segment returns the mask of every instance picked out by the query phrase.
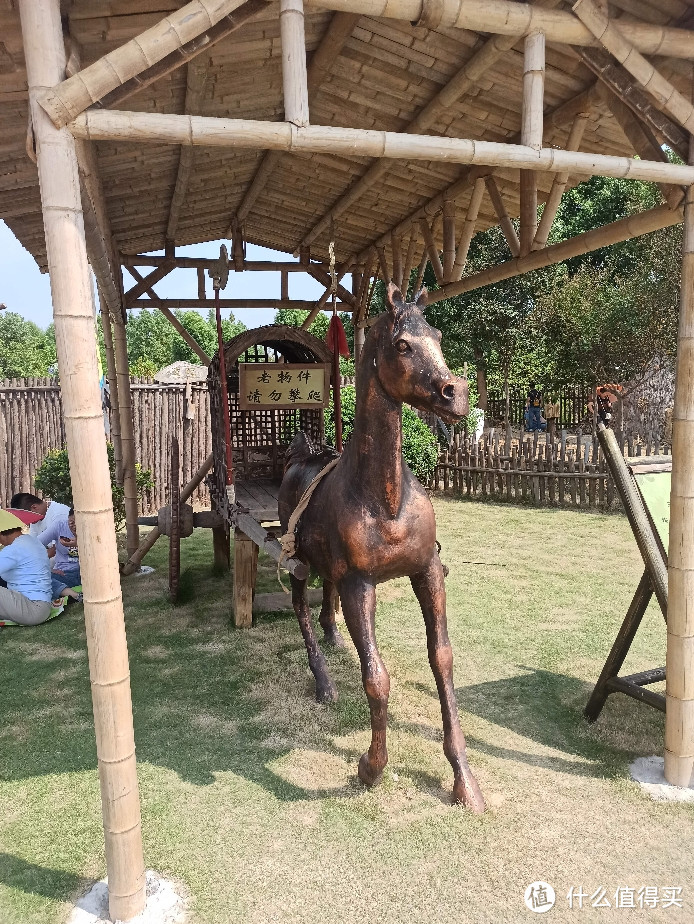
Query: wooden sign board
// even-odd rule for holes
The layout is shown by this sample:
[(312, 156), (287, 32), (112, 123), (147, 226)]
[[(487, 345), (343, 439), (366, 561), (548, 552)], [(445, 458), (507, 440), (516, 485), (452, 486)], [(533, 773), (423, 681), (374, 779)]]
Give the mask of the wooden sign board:
[(326, 408), (329, 400), (330, 370), (329, 364), (253, 363), (239, 363), (240, 381), (239, 408), (246, 411), (255, 410), (305, 408)]

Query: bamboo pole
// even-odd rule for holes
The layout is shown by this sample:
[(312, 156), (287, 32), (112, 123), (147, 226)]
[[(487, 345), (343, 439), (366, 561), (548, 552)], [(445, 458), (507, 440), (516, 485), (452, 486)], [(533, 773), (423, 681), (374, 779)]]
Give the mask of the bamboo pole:
[(303, 4), (303, 0), (280, 0), (280, 29), (282, 49), (282, 67), (285, 120), (299, 127), (306, 127), (309, 123), (309, 114)]
[(114, 341), (119, 401), (120, 423), (123, 466), (123, 482), (126, 524), (126, 546), (129, 557), (139, 546), (138, 506), (133, 415), (126, 334), (124, 324), (116, 324), (114, 328)]
[[(543, 142), (543, 112), (545, 65), (545, 38), (543, 33), (535, 32), (526, 37), (524, 45), (524, 59), (521, 144), (541, 151)], [(520, 255), (525, 256), (530, 252), (537, 228), (537, 174), (533, 171), (522, 170), (520, 174)]]
[(485, 182), (484, 178), (478, 178), (474, 184), (462, 231), (460, 241), (456, 253), (452, 276), (454, 281), (461, 279), (463, 274), (471, 241), (474, 234), (478, 216), (485, 189)]
[(455, 200), (448, 198), (444, 200), (443, 213), (443, 278), (445, 282), (449, 282), (453, 281), (453, 270), (456, 254), (455, 225), (456, 207)]
[(415, 256), (415, 251), (417, 243), (417, 235), (413, 228), (410, 234), (410, 238), (406, 254), (405, 262), (403, 268), (401, 290), (406, 298), (411, 273)]
[(403, 270), (402, 251), (402, 238), (394, 232), (391, 236), (391, 248), (393, 268), (393, 272), (392, 277), (398, 288), (402, 287)]
[(75, 145), (68, 130), (56, 130), (37, 102), (39, 93), (61, 80), (66, 65), (59, 0), (21, 0), (19, 5), (30, 102), (36, 145), (44, 225), (49, 265), (65, 427), (75, 508), (82, 550), (81, 563), (85, 602), (85, 618), (104, 828), (111, 918), (126, 921), (141, 913), (145, 904), (145, 880), (127, 648), (118, 569), (110, 477), (104, 436), (90, 274), (88, 268)]
[(43, 92), (39, 101), (57, 127), (63, 127), (91, 105), (199, 36), (242, 5), (243, 0), (192, 0), (188, 4), (166, 17), (154, 26), (61, 83)]
[[(550, 231), (569, 178), (568, 171), (555, 175), (532, 246), (532, 250), (539, 250), (546, 246)], [(589, 118), (588, 113), (579, 113), (576, 117), (570, 131), (566, 146), (566, 150), (578, 150)]]
[[(690, 186), (685, 197), (679, 329), (678, 337), (674, 407), (672, 422), (672, 476), (668, 562), (668, 578), (669, 594), (667, 617), (665, 759), (665, 778), (672, 785), (687, 787), (694, 785), (694, 609), (691, 604), (694, 597), (694, 544), (691, 539), (694, 528), (694, 466), (692, 462), (692, 447), (694, 443), (694, 391), (692, 387), (692, 370), (694, 366), (694, 188)], [(694, 162), (694, 137), (690, 136), (690, 163)]]
[[(588, 28), (568, 12), (541, 8), (510, 0), (426, 0), (334, 0), (305, 0), (305, 7), (345, 11), (371, 17), (381, 17), (414, 22), (420, 21), (424, 8), (437, 6), (436, 17), (440, 28), (457, 28), (479, 32), (522, 37), (538, 31), (545, 33), (548, 42), (581, 46), (597, 44)], [(690, 30), (643, 22), (620, 20), (618, 29), (643, 54), (686, 58), (691, 58), (694, 35)]]
[(434, 238), (433, 229), (425, 219), (421, 219), (419, 223), (420, 228), (425, 244), (427, 255), (438, 283), (442, 284), (444, 280), (444, 276), (443, 269), (436, 244)]
[(681, 94), (674, 87), (635, 47), (618, 26), (610, 22), (605, 12), (598, 8), (592, 0), (577, 0), (572, 9), (588, 29), (637, 81), (673, 118), (689, 132), (694, 132), (694, 105)]
[(115, 356), (110, 314), (108, 306), (101, 296), (101, 292), (99, 289), (99, 297), (101, 309), (101, 317), (107, 364), (107, 378), (109, 385), (109, 398), (111, 406), (111, 440), (114, 450), (114, 461), (116, 473), (116, 479), (119, 485), (123, 486), (123, 465), (120, 426), (120, 414), (118, 394), (118, 387)]
[(575, 236), (565, 241), (531, 253), (523, 258), (515, 258), (477, 274), (444, 286), (429, 295), (429, 303), (433, 303), (538, 269), (559, 263), (594, 250), (680, 223), (682, 219), (682, 210), (670, 210), (668, 206), (661, 206)]
[(520, 243), (514, 226), (507, 212), (495, 179), (492, 175), (488, 175), (484, 179), (489, 196), (499, 220), (499, 224), (513, 256), (517, 258), (520, 254)]
[[(277, 310), (283, 308), (298, 310), (312, 310), (315, 305), (315, 301), (309, 300), (294, 299), (287, 302), (277, 299), (220, 299), (220, 308), (236, 310), (245, 308), (252, 309), (268, 309)], [(205, 309), (209, 310), (215, 308), (215, 300), (210, 298), (202, 299), (193, 298), (185, 299), (142, 298), (131, 303), (127, 306), (130, 310), (159, 308), (163, 305), (171, 310)], [(338, 302), (338, 311), (352, 312), (352, 305), (342, 302)]]
[[(166, 233), (166, 240), (171, 242), (175, 241), (180, 215), (186, 196), (195, 158), (195, 150), (190, 147), (183, 146), (180, 151), (177, 175), (169, 209), (169, 214)], [(185, 113), (197, 113), (201, 108), (207, 76), (206, 67), (196, 63), (190, 63), (187, 67), (186, 94), (184, 108)]]
[(543, 147), (540, 151), (522, 145), (361, 129), (313, 125), (299, 130), (290, 123), (267, 122), (160, 113), (90, 110), (77, 117), (70, 127), (75, 137), (99, 141), (120, 141), (155, 142), (178, 145), (183, 144), (231, 148), (269, 148), (304, 153), (319, 153), (470, 164), (554, 172), (570, 172), (588, 176), (598, 175), (655, 182), (690, 185), (694, 179), (694, 166), (640, 160), (621, 156), (584, 153)]

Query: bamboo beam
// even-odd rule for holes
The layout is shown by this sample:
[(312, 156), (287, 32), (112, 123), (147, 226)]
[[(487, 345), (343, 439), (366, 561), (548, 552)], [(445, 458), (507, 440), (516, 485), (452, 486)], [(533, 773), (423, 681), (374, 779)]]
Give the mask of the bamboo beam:
[(636, 84), (629, 73), (620, 65), (603, 48), (584, 48), (576, 50), (577, 56), (598, 78), (598, 86), (603, 85), (611, 90), (614, 95), (629, 107), (640, 120), (659, 138), (674, 150), (683, 161), (687, 162), (688, 142), (686, 132), (653, 104), (650, 97)]
[[(543, 111), (545, 68), (545, 38), (543, 33), (535, 32), (526, 37), (524, 45), (524, 58), (521, 143), (540, 151), (543, 144)], [(523, 257), (530, 252), (537, 228), (537, 174), (533, 171), (520, 171), (520, 253)]]
[(475, 275), (465, 277), (461, 281), (446, 285), (434, 292), (430, 293), (429, 302), (433, 303), (442, 299), (452, 297), (545, 267), (556, 264), (591, 251), (680, 223), (682, 219), (682, 210), (671, 210), (666, 206), (660, 206), (576, 236), (538, 251), (533, 251), (525, 257), (512, 259)]
[(425, 219), (421, 219), (419, 225), (425, 244), (429, 261), (439, 284), (444, 283), (444, 274), (438, 250), (434, 239), (433, 230)]
[(301, 128), (306, 127), (309, 123), (309, 112), (306, 59), (303, 0), (280, 0), (280, 32), (281, 36), (284, 112), (285, 120)]
[(621, 156), (593, 154), (545, 148), (538, 151), (527, 146), (465, 139), (315, 125), (300, 130), (291, 124), (170, 114), (90, 110), (77, 117), (70, 127), (75, 137), (101, 141), (110, 140), (183, 144), (230, 148), (266, 148), (302, 153), (318, 153), (448, 162), (555, 172), (567, 171), (588, 176), (597, 175), (688, 185), (694, 180), (694, 166), (644, 161)]
[(80, 113), (112, 91), (146, 71), (166, 57), (200, 36), (242, 5), (243, 0), (192, 0), (187, 5), (165, 17), (162, 21), (66, 80), (42, 93), (40, 103), (48, 114), (56, 127), (64, 127)]
[[(340, 279), (342, 279), (346, 273), (346, 269), (344, 268), (337, 273), (337, 280), (336, 291), (341, 300), (353, 308), (356, 308), (356, 300), (354, 295), (344, 286), (340, 284)], [(305, 269), (310, 276), (323, 284), (327, 286), (331, 286), (331, 274), (318, 265), (310, 264)]]
[(125, 325), (114, 326), (114, 348), (118, 386), (123, 472), (123, 482), (126, 528), (126, 546), (128, 555), (132, 554), (139, 546), (138, 507), (136, 467), (136, 458), (132, 401)]
[(413, 229), (411, 233), (405, 260), (403, 268), (401, 290), (406, 297), (408, 285), (415, 257), (415, 252), (417, 244), (417, 235)]
[(443, 278), (445, 282), (449, 282), (453, 281), (452, 277), (456, 251), (456, 230), (455, 226), (456, 208), (455, 200), (448, 198), (444, 200), (443, 213)]
[(386, 255), (384, 246), (377, 246), (376, 248), (381, 276), (386, 285), (391, 281), (391, 274)]
[[(603, 96), (607, 106), (616, 120), (636, 154), (643, 159), (659, 159), (666, 162), (667, 157), (664, 151), (653, 135), (649, 128), (633, 115), (632, 110), (605, 85)], [(683, 188), (662, 184), (658, 184), (663, 197), (671, 208), (677, 208), (681, 204), (685, 194)]]
[(393, 232), (391, 236), (391, 250), (393, 266), (393, 272), (392, 277), (399, 289), (402, 285), (403, 268), (402, 253), (402, 240), (400, 236)]
[(690, 133), (694, 131), (694, 105), (688, 100), (642, 55), (622, 32), (618, 26), (610, 21), (604, 11), (598, 8), (592, 0), (577, 0), (572, 9), (588, 29), (637, 81), (660, 105), (674, 119)]
[[(332, 281), (329, 281), (320, 297), (311, 308), (308, 315), (301, 324), (301, 329), (308, 330), (319, 313), (325, 306), (332, 293)], [(341, 278), (341, 275), (336, 278)]]
[[(348, 13), (336, 13), (332, 18), (327, 30), (313, 56), (307, 72), (307, 85), (310, 99), (313, 92), (321, 86), (341, 52), (345, 43), (353, 31), (359, 16)], [(269, 150), (264, 156), (261, 163), (236, 212), (236, 217), (241, 224), (246, 219), (258, 197), (262, 192), (280, 160), (282, 154)]]
[[(131, 255), (121, 254), (120, 259), (121, 264), (126, 267), (157, 267), (169, 262), (173, 263), (173, 267), (179, 269), (183, 268), (204, 271), (218, 266), (218, 258), (212, 259), (208, 258), (176, 256), (172, 258), (164, 255), (151, 255), (147, 254)], [(306, 272), (306, 265), (298, 262), (270, 261), (244, 261), (243, 272), (259, 272), (302, 273)], [(329, 263), (315, 261), (310, 265), (327, 270)]]
[(171, 273), (176, 266), (172, 258), (166, 259), (150, 273), (125, 292), (124, 297), (125, 308), (131, 308), (137, 299), (155, 284)]
[[(181, 211), (186, 197), (187, 191), (195, 160), (195, 149), (188, 146), (181, 146), (177, 175), (169, 210), (166, 234), (166, 240), (174, 243)], [(200, 112), (207, 78), (206, 68), (197, 64), (189, 63), (187, 69), (186, 94), (183, 112), (192, 114)]]
[(489, 196), (499, 220), (500, 226), (512, 254), (516, 258), (520, 253), (520, 243), (514, 226), (507, 212), (495, 179), (492, 175), (488, 175), (484, 180)]
[(157, 305), (158, 310), (166, 317), (182, 338), (198, 357), (205, 366), (209, 366), (211, 362), (210, 358), (203, 349), (190, 334), (166, 305), (159, 303)]
[[(532, 250), (539, 250), (546, 246), (550, 231), (556, 215), (561, 199), (569, 180), (569, 172), (565, 172), (555, 175), (532, 246)], [(570, 130), (566, 145), (566, 150), (578, 150), (589, 118), (589, 113), (578, 113)]]
[[(316, 303), (312, 300), (300, 300), (296, 299), (287, 301), (280, 299), (220, 299), (219, 304), (222, 309), (240, 310), (245, 308), (278, 310), (283, 308), (295, 310), (311, 310)], [(208, 310), (215, 309), (215, 300), (210, 298), (204, 299), (178, 299), (168, 298), (146, 299), (142, 298), (128, 305), (129, 310), (158, 308), (162, 305), (173, 311), (178, 310), (204, 309)], [(343, 302), (338, 301), (338, 311), (352, 312), (352, 306)]]
[[(668, 559), (668, 589), (666, 672), (666, 703), (664, 767), (665, 777), (670, 784), (683, 787), (694, 786), (694, 607), (694, 544), (691, 539), (694, 528), (694, 467), (692, 463), (692, 447), (694, 443), (694, 392), (692, 388), (692, 370), (694, 366), (694, 188), (689, 187), (685, 198), (679, 322), (674, 405), (672, 424), (672, 470)], [(689, 162), (694, 164), (694, 137), (690, 136)]]
[(474, 235), (477, 220), (486, 185), (484, 178), (479, 178), (475, 182), (466, 214), (459, 244), (456, 253), (451, 281), (456, 281), (462, 278), (471, 241)]
[(428, 253), (425, 245), (423, 254), (419, 265), (415, 282), (412, 292), (412, 298), (417, 294), (421, 287), (426, 265), (428, 261)]
[[(461, 2), (456, 0), (355, 0), (305, 0), (305, 7), (346, 11), (365, 16), (391, 18), (408, 22), (418, 22), (425, 12), (430, 10), (440, 28), (457, 28), (479, 32), (522, 37), (541, 30), (549, 42), (579, 46), (593, 45), (597, 42), (589, 30), (569, 12), (540, 8), (513, 0), (485, 0), (481, 2)], [(644, 54), (671, 57), (691, 58), (694, 40), (694, 31), (632, 20), (620, 20), (618, 27), (622, 35)]]
[(85, 619), (105, 839), (110, 918), (128, 921), (144, 909), (146, 891), (127, 650), (113, 513), (111, 483), (104, 436), (91, 279), (88, 265), (75, 145), (68, 130), (56, 130), (37, 100), (42, 91), (61, 80), (65, 69), (65, 53), (59, 0), (20, 0), (19, 9), (31, 115), (35, 137), (43, 219), (49, 267), (65, 429), (74, 502), (80, 539)]

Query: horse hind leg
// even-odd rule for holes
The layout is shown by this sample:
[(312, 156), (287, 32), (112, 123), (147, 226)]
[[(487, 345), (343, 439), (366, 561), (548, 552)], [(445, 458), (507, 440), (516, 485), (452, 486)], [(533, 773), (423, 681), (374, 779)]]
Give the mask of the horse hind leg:
[(291, 575), (292, 599), (293, 605), (306, 647), (310, 668), (314, 676), (316, 684), (316, 700), (320, 703), (327, 703), (336, 701), (338, 697), (338, 692), (328, 672), (326, 661), (317, 641), (306, 596), (307, 580), (298, 580)]
[(319, 622), (324, 632), (325, 642), (331, 646), (341, 648), (345, 647), (345, 643), (336, 623), (336, 601), (339, 599), (335, 585), (331, 581), (325, 580), (323, 583), (323, 591), (322, 604), (319, 618)]

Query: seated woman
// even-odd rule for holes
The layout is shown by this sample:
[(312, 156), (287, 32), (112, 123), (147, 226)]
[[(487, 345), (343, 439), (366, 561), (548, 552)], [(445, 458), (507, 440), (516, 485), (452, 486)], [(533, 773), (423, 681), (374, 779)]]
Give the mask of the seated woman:
[(50, 566), (46, 548), (34, 537), (23, 534), (23, 522), (12, 514), (0, 509), (0, 576), (7, 585), (0, 588), (0, 617), (22, 625), (38, 625), (50, 617), (52, 595)]

